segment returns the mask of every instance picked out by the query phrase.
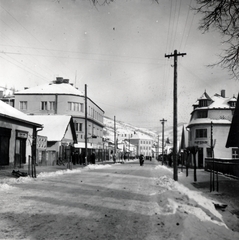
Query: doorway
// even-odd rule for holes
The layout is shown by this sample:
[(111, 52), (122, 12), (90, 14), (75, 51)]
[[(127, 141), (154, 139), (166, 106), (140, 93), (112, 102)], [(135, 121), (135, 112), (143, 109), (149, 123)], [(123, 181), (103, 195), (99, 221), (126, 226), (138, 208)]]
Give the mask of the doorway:
[(198, 151), (198, 168), (203, 168), (203, 148), (199, 148)]
[(16, 135), (15, 152), (15, 159), (14, 166), (20, 168), (21, 168), (24, 166), (22, 165), (26, 163), (26, 142), (28, 134), (27, 132), (19, 131), (18, 130)]
[(11, 129), (4, 128), (0, 128), (0, 166), (5, 166), (9, 165), (9, 148), (11, 132)]

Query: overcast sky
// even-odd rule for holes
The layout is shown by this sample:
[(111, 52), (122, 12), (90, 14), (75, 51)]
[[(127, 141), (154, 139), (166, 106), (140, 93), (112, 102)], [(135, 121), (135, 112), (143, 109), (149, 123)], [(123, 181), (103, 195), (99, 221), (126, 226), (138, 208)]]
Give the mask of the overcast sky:
[(189, 122), (193, 103), (206, 91), (211, 96), (225, 88), (228, 98), (238, 94), (239, 81), (231, 80), (227, 71), (217, 67), (209, 69), (206, 65), (216, 62), (223, 47), (220, 42), (222, 38), (215, 32), (203, 34), (198, 29), (201, 16), (190, 10), (190, 4), (195, 7), (195, 0), (160, 0), (159, 4), (149, 0), (116, 0), (109, 5), (94, 7), (89, 0), (0, 0), (0, 65), (0, 86), (15, 87), (16, 90), (21, 90), (25, 87), (31, 87), (51, 82), (57, 77), (67, 78), (82, 91), (87, 83), (89, 97), (105, 111), (105, 115), (141, 127), (161, 129), (160, 119), (164, 118), (168, 121), (165, 126), (171, 126), (173, 121), (173, 58), (165, 58), (165, 54), (171, 54), (175, 49), (188, 55), (178, 58), (178, 122)]

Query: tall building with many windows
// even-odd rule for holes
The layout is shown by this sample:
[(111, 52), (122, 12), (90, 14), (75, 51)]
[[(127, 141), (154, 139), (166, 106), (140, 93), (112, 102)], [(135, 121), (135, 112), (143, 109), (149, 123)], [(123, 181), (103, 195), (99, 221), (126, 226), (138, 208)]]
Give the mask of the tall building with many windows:
[(15, 108), (27, 114), (36, 115), (68, 115), (72, 116), (75, 127), (78, 142), (77, 147), (84, 149), (85, 147), (85, 137), (87, 137), (88, 141), (88, 149), (98, 149), (102, 148), (103, 144), (102, 140), (103, 134), (103, 120), (104, 112), (97, 104), (87, 97), (87, 136), (85, 136), (85, 95), (84, 93), (80, 91), (71, 84), (70, 84), (68, 79), (64, 79), (60, 77), (57, 77), (56, 80), (48, 84), (38, 86), (30, 88), (26, 88), (21, 91), (15, 92)]
[[(221, 94), (216, 94), (211, 98), (205, 91), (201, 97), (197, 101), (193, 106), (194, 108), (191, 114), (191, 118), (187, 128), (189, 131), (189, 147), (198, 147), (198, 150), (196, 158), (197, 166), (200, 167), (205, 167), (205, 157), (212, 157), (213, 153), (215, 158), (232, 158), (235, 151), (231, 148), (226, 148), (226, 143), (235, 107), (237, 100), (235, 96), (231, 97), (225, 97), (225, 90), (221, 90)], [(213, 146), (213, 152), (211, 151)]]

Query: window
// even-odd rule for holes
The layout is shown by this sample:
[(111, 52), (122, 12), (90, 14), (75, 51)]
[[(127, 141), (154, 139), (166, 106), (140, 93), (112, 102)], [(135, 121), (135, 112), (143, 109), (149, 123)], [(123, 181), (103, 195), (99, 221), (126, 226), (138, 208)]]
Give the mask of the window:
[(196, 138), (207, 138), (207, 129), (196, 129)]
[(83, 104), (75, 102), (68, 102), (68, 110), (77, 112), (82, 111), (83, 113)]
[(84, 107), (83, 103), (80, 103), (80, 111), (83, 112), (84, 112), (83, 107)]
[(82, 123), (77, 123), (76, 121), (75, 125), (75, 129), (77, 132), (81, 132), (82, 130)]
[(232, 158), (239, 158), (239, 149), (237, 148), (232, 148)]
[(41, 104), (41, 110), (47, 110), (47, 102), (46, 101), (42, 101)]
[(72, 103), (70, 102), (68, 102), (68, 110), (72, 110), (72, 105), (71, 107)]
[(20, 101), (20, 110), (27, 110), (27, 101)]
[(55, 102), (54, 101), (50, 101), (49, 104), (49, 110), (55, 110)]
[(79, 111), (79, 103), (74, 103), (74, 111)]
[(236, 101), (231, 101), (230, 103), (230, 107), (236, 107)]
[(208, 100), (200, 100), (199, 102), (199, 106), (202, 107), (207, 107), (208, 105)]
[(208, 116), (208, 111), (206, 110), (204, 111), (198, 111), (197, 115), (199, 119), (200, 118), (207, 118)]

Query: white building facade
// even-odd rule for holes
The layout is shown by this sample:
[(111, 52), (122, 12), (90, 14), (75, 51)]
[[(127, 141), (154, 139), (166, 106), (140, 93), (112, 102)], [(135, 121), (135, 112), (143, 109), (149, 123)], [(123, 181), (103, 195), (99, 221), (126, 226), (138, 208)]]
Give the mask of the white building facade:
[(193, 106), (194, 107), (189, 124), (188, 123), (187, 129), (189, 133), (188, 147), (198, 147), (198, 151), (196, 157), (196, 161), (197, 167), (201, 168), (205, 166), (205, 157), (226, 158), (232, 158), (232, 149), (225, 147), (231, 123), (233, 115), (235, 108), (236, 100), (237, 100), (235, 96), (231, 97), (225, 97), (225, 90), (222, 90), (220, 95), (216, 94), (211, 98), (205, 91), (201, 97), (197, 101)]
[[(88, 141), (88, 148), (95, 149), (103, 149), (103, 126), (104, 128), (103, 120), (104, 112), (97, 104), (87, 97), (87, 136), (85, 136), (85, 98), (85, 94), (80, 91), (71, 84), (70, 84), (68, 79), (64, 79), (58, 76), (55, 81), (51, 82), (51, 83), (26, 89), (15, 93), (15, 108), (27, 114), (34, 115), (68, 115), (72, 116), (76, 131), (78, 144), (76, 145), (80, 148), (85, 149), (85, 137), (87, 137)], [(93, 135), (96, 138), (92, 138)]]

